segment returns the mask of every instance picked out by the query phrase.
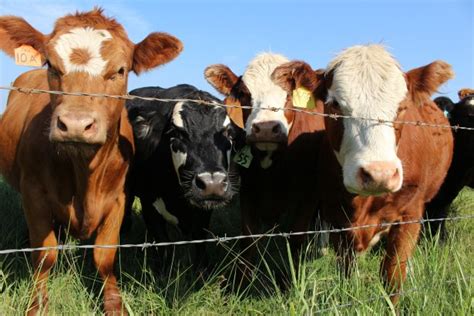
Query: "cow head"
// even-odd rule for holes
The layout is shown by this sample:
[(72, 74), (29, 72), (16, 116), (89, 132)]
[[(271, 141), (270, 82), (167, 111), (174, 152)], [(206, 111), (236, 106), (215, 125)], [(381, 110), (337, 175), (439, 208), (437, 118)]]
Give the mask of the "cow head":
[(288, 111), (277, 111), (265, 110), (261, 108), (269, 108), (282, 109), (292, 105), (288, 102), (286, 91), (271, 81), (271, 75), (275, 68), (288, 61), (284, 56), (264, 52), (251, 61), (242, 76), (238, 77), (226, 65), (212, 65), (206, 68), (205, 77), (211, 85), (226, 97), (223, 103), (237, 107), (228, 109), (229, 115), (237, 125), (245, 129), (247, 143), (251, 144), (261, 151), (273, 152), (281, 145), (286, 145), (288, 140), (288, 134), (294, 120), (294, 112)]
[[(0, 17), (0, 49), (14, 57), (14, 49), (22, 45), (30, 45), (40, 53), (48, 65), (47, 76), (50, 89), (69, 92), (103, 93), (120, 95), (127, 92), (128, 71), (139, 73), (165, 63), (176, 57), (182, 50), (182, 43), (174, 37), (163, 33), (151, 33), (140, 43), (134, 44), (129, 40), (123, 27), (113, 19), (104, 16), (101, 9), (97, 8), (89, 12), (68, 15), (57, 20), (51, 34), (45, 35), (36, 30), (21, 18), (10, 16)], [(125, 101), (115, 99), (58, 95), (51, 96), (52, 114), (49, 136), (50, 141), (65, 146), (72, 144), (102, 145), (117, 132), (117, 128)]]
[[(397, 61), (380, 45), (369, 45), (367, 46), (354, 46), (343, 51), (330, 63), (324, 75), (319, 77), (317, 73), (304, 69), (301, 62), (294, 62), (277, 69), (273, 77), (277, 78), (279, 71), (288, 73), (288, 67), (294, 67), (293, 72), (301, 76), (301, 72), (310, 77), (300, 83), (315, 93), (315, 98), (325, 100), (325, 114), (335, 114), (392, 121), (402, 119), (407, 106), (421, 106), (430, 101), (429, 97), (443, 83), (453, 76), (452, 67), (441, 61), (436, 61), (426, 66), (403, 73)], [(349, 192), (365, 195), (376, 195), (388, 192), (396, 192), (401, 188), (403, 181), (403, 165), (397, 154), (397, 145), (403, 126), (358, 119), (334, 119), (326, 117), (325, 122), (329, 141), (343, 172), (344, 185)], [(314, 91), (314, 80), (320, 81)]]
[[(201, 105), (190, 102), (177, 102), (173, 107), (167, 122), (163, 122), (160, 118), (161, 114), (153, 108), (143, 108), (138, 114), (131, 110), (130, 115), (135, 134), (138, 153), (150, 156), (155, 149), (159, 142), (163, 142), (167, 148), (165, 153), (169, 154), (180, 185), (188, 202), (195, 206), (206, 209), (212, 209), (221, 207), (228, 203), (239, 188), (239, 177), (235, 169), (235, 165), (231, 164), (231, 152), (241, 130), (232, 124), (223, 107)], [(186, 94), (186, 98), (206, 100), (210, 102), (220, 102), (211, 96), (205, 98), (200, 94)], [(158, 125), (166, 125), (162, 133), (161, 140), (157, 139), (162, 128)]]
[[(438, 106), (448, 117), (451, 125), (474, 128), (474, 90), (468, 89), (463, 89), (458, 92), (460, 100), (458, 103), (453, 103), (453, 101), (446, 97), (439, 97), (433, 100)], [(460, 153), (463, 161), (471, 161), (470, 166), (474, 165), (474, 134), (472, 131), (460, 129), (454, 132), (455, 141), (455, 151)]]

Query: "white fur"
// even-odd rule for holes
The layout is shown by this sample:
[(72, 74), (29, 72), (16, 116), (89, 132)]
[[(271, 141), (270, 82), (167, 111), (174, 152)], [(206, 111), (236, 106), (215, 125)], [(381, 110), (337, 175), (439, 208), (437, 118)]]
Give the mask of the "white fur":
[(261, 110), (260, 107), (265, 107), (284, 108), (286, 103), (287, 93), (279, 86), (274, 83), (271, 79), (271, 75), (276, 67), (288, 62), (288, 59), (282, 55), (270, 53), (262, 53), (253, 59), (249, 64), (242, 77), (242, 79), (252, 96), (252, 104), (253, 108), (246, 123), (245, 129), (248, 136), (251, 134), (252, 124), (267, 121), (276, 121), (280, 122), (282, 131), (288, 135), (288, 132), (290, 127), (283, 111), (277, 111)]
[(182, 107), (184, 103), (185, 102), (177, 102), (173, 108), (172, 121), (175, 126), (183, 128), (184, 127), (184, 123), (181, 115)]
[[(179, 181), (180, 183), (179, 168), (186, 163), (187, 155), (187, 153), (178, 151), (174, 151), (172, 145), (170, 145), (171, 152), (173, 165)], [(171, 142), (173, 142), (173, 138), (170, 138)]]
[[(104, 70), (108, 61), (104, 60), (101, 54), (101, 50), (103, 42), (113, 39), (111, 35), (107, 30), (97, 30), (90, 27), (79, 27), (71, 30), (67, 33), (61, 35), (57, 40), (54, 47), (62, 61), (65, 69), (65, 73), (78, 72), (86, 72), (93, 76), (99, 76)], [(71, 62), (70, 58), (74, 49), (84, 49), (88, 51), (90, 55), (89, 61), (85, 64), (76, 64)]]
[[(339, 104), (344, 115), (387, 120), (395, 120), (400, 102), (405, 98), (407, 91), (406, 81), (398, 63), (381, 45), (369, 45), (367, 46), (356, 46), (346, 49), (329, 64), (327, 72), (333, 71), (333, 81), (328, 93), (328, 103), (335, 99)], [(360, 193), (362, 188), (357, 176), (359, 169), (372, 162), (394, 162), (400, 172), (400, 187), (403, 179), (402, 165), (397, 153), (395, 132), (392, 124), (381, 124), (362, 120), (344, 119), (344, 131), (340, 151), (336, 153), (337, 159), (343, 168), (344, 182), (347, 189), (355, 193)]]
[(179, 224), (179, 221), (177, 217), (167, 211), (164, 201), (160, 198), (158, 198), (153, 204), (154, 207), (160, 215), (162, 215), (165, 220), (171, 224), (175, 226)]
[(467, 101), (467, 104), (473, 106), (474, 106), (474, 99), (470, 99), (472, 100)]
[(231, 122), (229, 116), (226, 115), (225, 119), (223, 123), (223, 127), (225, 127), (229, 126)]

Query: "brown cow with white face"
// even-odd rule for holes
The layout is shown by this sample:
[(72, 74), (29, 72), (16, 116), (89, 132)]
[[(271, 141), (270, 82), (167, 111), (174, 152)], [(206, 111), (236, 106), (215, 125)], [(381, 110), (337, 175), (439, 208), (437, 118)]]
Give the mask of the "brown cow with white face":
[[(357, 119), (334, 119), (325, 117), (326, 136), (320, 151), (318, 172), (321, 218), (336, 227), (351, 227), (422, 219), (425, 203), (431, 200), (438, 190), (445, 176), (452, 158), (453, 141), (451, 132), (446, 129), (376, 122)], [(418, 121), (445, 125), (449, 122), (429, 97), (441, 85), (454, 75), (449, 65), (440, 61), (403, 73), (395, 59), (380, 45), (353, 46), (345, 50), (332, 61), (323, 76), (318, 72), (314, 72), (305, 62), (292, 62), (275, 69), (273, 79), (289, 92), (301, 85), (312, 91), (315, 98), (324, 102), (325, 114), (336, 114), (393, 121), (399, 120)], [(349, 273), (354, 253), (366, 251), (377, 242), (382, 234), (388, 234), (385, 257), (381, 267), (383, 277), (390, 289), (398, 289), (406, 276), (406, 264), (412, 253), (419, 235), (420, 223), (387, 227), (377, 227), (356, 230), (331, 236), (333, 244), (339, 253), (345, 268)], [(294, 80), (294, 73), (307, 78), (296, 82), (296, 86), (292, 88), (286, 82)], [(397, 301), (397, 296), (392, 296), (392, 301)]]
[[(45, 247), (58, 245), (53, 226), (60, 224), (65, 225), (74, 236), (83, 239), (89, 238), (95, 234), (95, 245), (119, 243), (119, 232), (124, 212), (124, 181), (133, 152), (133, 135), (122, 100), (103, 98), (50, 95), (26, 95), (13, 91), (9, 96), (7, 108), (0, 122), (0, 171), (11, 185), (21, 193), (32, 247)], [(128, 71), (139, 73), (165, 63), (176, 57), (182, 49), (182, 43), (174, 37), (163, 33), (152, 33), (137, 45), (130, 42), (122, 26), (114, 20), (104, 16), (101, 9), (95, 9), (89, 12), (68, 15), (57, 20), (53, 32), (45, 36), (20, 18), (11, 16), (0, 17), (0, 49), (13, 57), (15, 48), (24, 45), (29, 45), (36, 49), (48, 63), (48, 68), (26, 72), (16, 79), (14, 86), (74, 92), (123, 94), (127, 92)], [(104, 283), (104, 308), (106, 313), (125, 313), (113, 269), (116, 249), (95, 248), (94, 253), (94, 262)], [(47, 308), (46, 283), (49, 272), (57, 257), (57, 250), (32, 252), (32, 257), (35, 273), (35, 286), (32, 302), (28, 310), (29, 314), (35, 314)]]
[[(284, 89), (273, 82), (271, 76), (275, 69), (288, 61), (285, 57), (270, 52), (259, 55), (251, 61), (241, 77), (234, 74), (226, 65), (211, 65), (205, 71), (205, 78), (220, 92), (225, 95), (225, 104), (237, 107), (228, 109), (230, 118), (238, 125), (244, 128), (246, 133), (246, 142), (251, 148), (253, 159), (249, 166), (239, 168), (241, 179), (240, 201), (241, 211), (242, 233), (247, 235), (262, 232), (277, 225), (286, 224), (287, 231), (304, 231), (308, 229), (317, 207), (317, 202), (315, 193), (317, 182), (317, 161), (324, 122), (322, 117), (295, 112), (293, 99)], [(243, 257), (250, 261), (254, 258), (256, 247), (251, 239), (242, 239)], [(304, 239), (303, 235), (290, 238), (290, 243), (296, 264), (298, 251)], [(321, 102), (307, 111), (323, 111), (323, 106)], [(272, 107), (280, 110), (276, 111), (263, 110), (262, 107)], [(281, 219), (285, 214), (289, 219), (284, 224)]]

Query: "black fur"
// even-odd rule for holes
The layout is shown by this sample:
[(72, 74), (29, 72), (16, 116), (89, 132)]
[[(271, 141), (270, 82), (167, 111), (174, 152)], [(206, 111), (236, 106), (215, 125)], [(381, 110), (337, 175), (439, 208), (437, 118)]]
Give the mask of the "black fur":
[[(181, 117), (184, 123), (184, 128), (176, 127), (172, 121), (173, 108), (178, 102), (131, 100), (126, 105), (133, 128), (136, 147), (135, 160), (130, 171), (127, 188), (128, 192), (127, 214), (129, 214), (134, 195), (140, 198), (144, 218), (149, 232), (156, 241), (166, 241), (170, 239), (166, 233), (166, 221), (156, 210), (153, 204), (159, 197), (164, 201), (167, 211), (175, 216), (179, 221), (178, 227), (186, 239), (201, 239), (206, 237), (212, 210), (227, 205), (238, 191), (240, 178), (228, 160), (227, 151), (231, 149), (239, 128), (231, 124), (225, 129), (223, 123), (227, 116), (224, 108), (188, 102), (183, 103)], [(194, 99), (221, 103), (221, 101), (208, 93), (189, 85), (179, 85), (168, 89), (153, 87), (142, 88), (131, 91), (130, 94), (165, 99)], [(196, 186), (195, 175), (204, 172), (222, 172), (227, 174), (229, 184), (224, 197), (205, 198), (199, 195), (199, 190)], [(178, 169), (179, 180), (173, 164), (171, 149), (187, 153), (186, 163)], [(205, 246), (201, 243), (200, 249), (196, 249), (198, 258), (195, 260), (201, 265), (205, 259)]]
[[(454, 148), (453, 159), (444, 182), (438, 193), (431, 202), (427, 204), (426, 211), (426, 216), (430, 218), (443, 218), (448, 216), (448, 208), (449, 206), (464, 186), (468, 186), (474, 189), (474, 132), (467, 130), (453, 130), (454, 142)], [(474, 95), (469, 95), (459, 102), (455, 104), (449, 98), (443, 97), (439, 97), (434, 100), (437, 104), (439, 108), (449, 114), (450, 125), (455, 126), (474, 127)], [(440, 230), (442, 239), (446, 238), (445, 221), (441, 222), (434, 222), (430, 223), (431, 233), (435, 234)]]

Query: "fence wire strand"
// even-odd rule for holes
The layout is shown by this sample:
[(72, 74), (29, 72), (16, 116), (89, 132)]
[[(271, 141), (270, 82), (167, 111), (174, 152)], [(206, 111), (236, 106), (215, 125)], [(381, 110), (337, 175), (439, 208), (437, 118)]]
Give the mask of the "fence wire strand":
[(474, 218), (474, 214), (467, 215), (451, 217), (430, 219), (422, 219), (396, 222), (390, 223), (370, 224), (351, 227), (320, 230), (315, 230), (296, 232), (265, 233), (259, 234), (244, 235), (216, 237), (205, 239), (176, 241), (172, 242), (148, 242), (136, 244), (83, 245), (65, 244), (61, 245), (31, 248), (24, 248), (0, 250), (0, 255), (16, 253), (29, 253), (37, 251), (43, 251), (56, 250), (60, 251), (80, 249), (88, 249), (101, 248), (105, 249), (130, 248), (142, 248), (143, 251), (146, 248), (172, 246), (177, 246), (207, 243), (215, 243), (217, 244), (244, 239), (250, 239), (273, 238), (277, 237), (290, 238), (294, 236), (311, 235), (333, 233), (337, 233), (381, 227), (379, 228), (387, 227), (411, 224), (436, 222), (445, 221), (454, 221)]
[[(9, 86), (0, 86), (0, 90), (7, 90), (27, 94), (47, 94), (73, 96), (82, 96), (102, 98), (109, 98), (123, 100), (140, 100), (149, 101), (172, 102), (192, 102), (198, 104), (210, 106), (216, 106), (224, 108), (234, 108), (253, 109), (253, 106), (230, 105), (202, 100), (181, 98), (182, 99), (167, 99), (151, 97), (146, 97), (127, 94), (125, 95), (114, 95), (102, 93), (68, 92), (23, 87)], [(369, 118), (356, 116), (337, 114), (330, 114), (313, 111), (309, 111), (301, 108), (294, 108), (259, 107), (259, 110), (278, 111), (291, 111), (316, 116), (327, 117), (335, 120), (340, 119), (347, 119), (368, 121), (380, 124), (387, 124), (391, 125), (398, 124), (411, 125), (423, 127), (438, 128), (445, 129), (474, 131), (474, 127), (459, 126), (457, 125), (453, 126), (444, 124), (437, 124), (420, 121), (407, 121), (399, 120), (393, 121), (376, 118)]]

